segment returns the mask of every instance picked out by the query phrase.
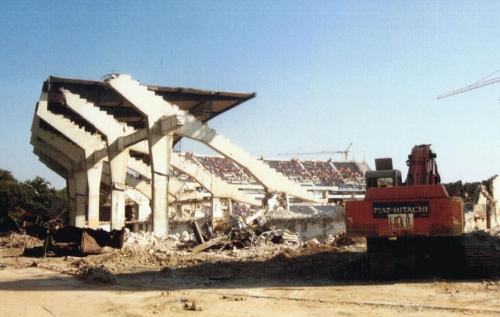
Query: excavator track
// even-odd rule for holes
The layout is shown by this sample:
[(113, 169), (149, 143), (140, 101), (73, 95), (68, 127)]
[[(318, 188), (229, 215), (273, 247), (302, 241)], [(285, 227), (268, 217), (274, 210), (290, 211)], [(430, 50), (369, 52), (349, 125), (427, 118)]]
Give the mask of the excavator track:
[(398, 277), (409, 277), (438, 274), (442, 276), (472, 278), (496, 276), (500, 273), (500, 238), (486, 235), (468, 234), (457, 237), (406, 237), (390, 240), (386, 238), (367, 238), (368, 270), (369, 276), (376, 279), (390, 279)]
[(480, 277), (494, 275), (499, 273), (500, 251), (500, 246), (499, 239), (485, 234), (480, 235), (476, 234), (467, 234), (462, 237), (461, 241), (463, 249), (464, 263), (464, 269), (467, 276)]

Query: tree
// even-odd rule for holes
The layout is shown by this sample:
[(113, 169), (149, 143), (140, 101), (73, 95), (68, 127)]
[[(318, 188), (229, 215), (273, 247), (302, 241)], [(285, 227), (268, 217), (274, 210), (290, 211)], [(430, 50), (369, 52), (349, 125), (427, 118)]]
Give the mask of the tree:
[(49, 182), (42, 178), (37, 176), (34, 179), (21, 182), (15, 179), (10, 171), (0, 169), (0, 217), (6, 215), (11, 211), (20, 208), (33, 213), (43, 216), (48, 214), (50, 207), (51, 199), (58, 197), (60, 198), (65, 197), (65, 190), (56, 191)]
[(35, 212), (39, 214), (45, 215), (49, 212), (50, 206), (51, 198), (55, 197), (56, 192), (54, 188), (50, 186), (49, 182), (42, 178), (37, 176), (32, 180), (28, 180), (20, 185), (23, 196), (23, 200), (20, 202), (23, 209)]
[(17, 182), (17, 181), (13, 176), (11, 172), (6, 170), (0, 169), (0, 183), (9, 182)]
[(0, 217), (6, 216), (8, 212), (19, 204), (21, 193), (17, 180), (13, 177), (11, 172), (6, 170), (0, 169)]

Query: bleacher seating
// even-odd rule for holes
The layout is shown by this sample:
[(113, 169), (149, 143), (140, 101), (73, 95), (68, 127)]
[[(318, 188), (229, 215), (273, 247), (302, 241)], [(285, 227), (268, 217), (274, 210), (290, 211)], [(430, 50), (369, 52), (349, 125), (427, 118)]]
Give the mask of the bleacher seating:
[(232, 161), (228, 159), (223, 157), (213, 156), (197, 156), (190, 153), (186, 153), (186, 158), (198, 164), (200, 164), (209, 171), (214, 174), (226, 181), (230, 183), (238, 183), (238, 184), (255, 182), (252, 176), (248, 174), (245, 170)]
[(362, 179), (364, 175), (363, 174), (359, 169), (356, 163), (352, 162), (333, 162), (333, 164), (343, 179), (348, 182), (358, 182)]
[[(313, 184), (316, 186), (352, 186), (364, 183), (363, 174), (355, 162), (335, 162), (331, 160), (324, 161), (291, 159), (292, 160), (263, 160), (266, 164), (293, 180), (303, 184)], [(249, 174), (239, 165), (226, 158), (218, 156), (208, 156), (196, 155), (192, 153), (185, 153), (185, 158), (193, 162), (202, 166), (227, 182), (235, 184), (252, 184), (256, 183), (255, 179)]]
[(313, 181), (316, 185), (327, 186), (333, 186), (334, 184), (338, 184), (343, 182), (342, 178), (336, 170), (332, 166), (330, 161), (303, 161), (302, 163), (312, 177)]
[(300, 183), (307, 183), (311, 182), (311, 178), (309, 173), (306, 170), (300, 163), (297, 159), (293, 159), (289, 161), (275, 160), (266, 160), (265, 162), (270, 166), (275, 169), (279, 172)]

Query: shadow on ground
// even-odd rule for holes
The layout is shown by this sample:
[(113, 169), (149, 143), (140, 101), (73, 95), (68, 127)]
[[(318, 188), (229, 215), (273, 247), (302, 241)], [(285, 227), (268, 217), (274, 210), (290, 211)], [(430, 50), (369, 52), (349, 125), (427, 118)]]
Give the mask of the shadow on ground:
[[(0, 281), (0, 290), (27, 290), (44, 291), (67, 290), (98, 290), (144, 291), (157, 290), (165, 291), (185, 289), (252, 288), (281, 287), (363, 285), (404, 283), (420, 283), (445, 279), (447, 283), (464, 282), (464, 276), (450, 276), (443, 272), (432, 271), (432, 265), (426, 268), (414, 267), (403, 274), (406, 278), (380, 280), (369, 274), (367, 267), (367, 257), (365, 252), (335, 252), (329, 251), (296, 256), (281, 254), (265, 261), (242, 261), (237, 259), (223, 260), (216, 262), (204, 262), (184, 267), (171, 268), (167, 267), (157, 271), (147, 271), (128, 273), (112, 274), (104, 269), (93, 268), (80, 276), (78, 281), (72, 276), (58, 275), (57, 277)], [(497, 271), (488, 273), (488, 275), (497, 275)], [(468, 281), (476, 280), (472, 275)]]

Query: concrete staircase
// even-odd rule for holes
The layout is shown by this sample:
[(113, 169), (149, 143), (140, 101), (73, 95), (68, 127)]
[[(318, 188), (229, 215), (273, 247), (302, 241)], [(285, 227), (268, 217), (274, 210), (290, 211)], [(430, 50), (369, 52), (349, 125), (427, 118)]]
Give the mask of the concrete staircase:
[(93, 134), (88, 132), (69, 119), (61, 115), (55, 114), (48, 110), (46, 98), (44, 100), (40, 99), (37, 110), (37, 115), (65, 136), (84, 150), (87, 157), (97, 151), (105, 148), (106, 146), (105, 142), (101, 139), (100, 135)]
[(62, 88), (62, 92), (65, 97), (66, 105), (81, 116), (98, 130), (107, 136), (109, 142), (114, 141), (117, 137), (135, 132), (134, 128), (118, 121), (111, 115), (104, 111), (99, 109), (97, 106), (76, 94), (72, 93), (68, 90)]
[(119, 75), (106, 79), (106, 82), (115, 90), (135, 106), (138, 110), (147, 115), (150, 127), (159, 119), (164, 116), (178, 115), (183, 117), (184, 121), (184, 126), (179, 129), (176, 133), (183, 136), (200, 141), (218, 152), (234, 161), (245, 168), (251, 175), (271, 192), (284, 192), (292, 196), (308, 201), (317, 201), (312, 194), (298, 184), (290, 180), (284, 175), (273, 169), (261, 161), (254, 158), (248, 153), (223, 136), (217, 134), (205, 124), (196, 119), (194, 116), (176, 106), (171, 104), (127, 75)]
[[(134, 133), (135, 129), (127, 125), (123, 125), (117, 121), (114, 117), (99, 109), (99, 108), (78, 95), (74, 94), (67, 90), (63, 89), (62, 91), (65, 97), (67, 106), (80, 115), (91, 124), (108, 137), (113, 140), (124, 135)], [(225, 197), (254, 205), (258, 204), (254, 199), (242, 193), (234, 186), (211, 174), (202, 167), (188, 162), (179, 156), (175, 154), (171, 164), (176, 168), (189, 175), (199, 182), (204, 187), (217, 197)], [(151, 180), (151, 170), (150, 166), (141, 161), (130, 156), (128, 163), (128, 167), (145, 177)], [(172, 194), (171, 188), (176, 192), (175, 188), (180, 188), (180, 182), (170, 177), (169, 190), (169, 194)], [(136, 144), (131, 148), (142, 153), (149, 154), (149, 151), (145, 152), (141, 144)]]
[(67, 156), (75, 163), (81, 162), (84, 158), (82, 149), (72, 143), (57, 135), (37, 126), (32, 128), (31, 144), (34, 145), (33, 143), (36, 138), (40, 138), (41, 140), (54, 148), (55, 148), (65, 152), (63, 153)]

